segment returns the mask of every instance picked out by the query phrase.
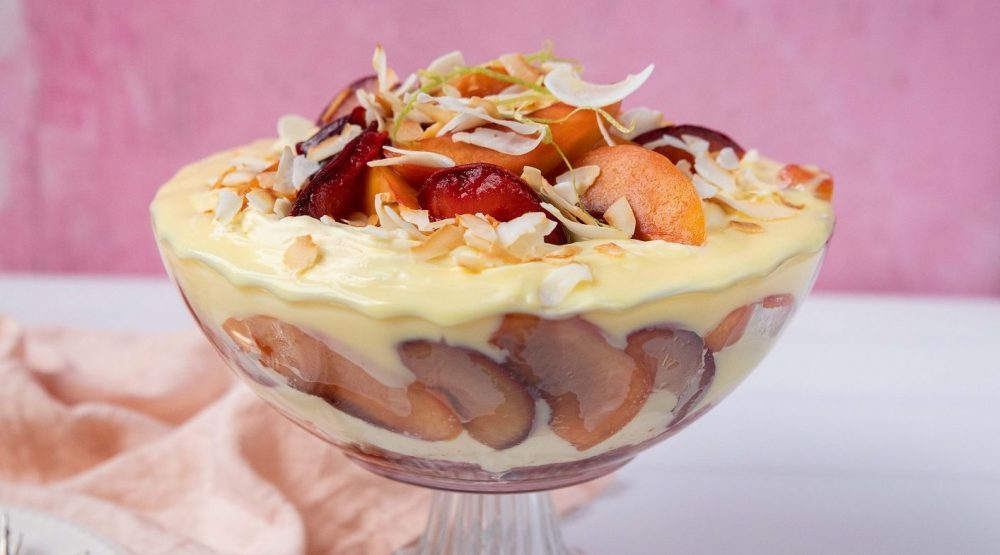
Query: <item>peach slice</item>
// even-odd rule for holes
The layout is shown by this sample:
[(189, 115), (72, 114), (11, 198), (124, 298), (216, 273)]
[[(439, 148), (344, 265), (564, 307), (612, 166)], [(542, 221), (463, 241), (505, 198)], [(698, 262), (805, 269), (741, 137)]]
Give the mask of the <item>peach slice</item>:
[(715, 371), (714, 358), (711, 352), (705, 349), (705, 343), (700, 336), (691, 331), (667, 327), (654, 327), (635, 331), (628, 336), (626, 352), (640, 364), (645, 366), (655, 377), (654, 390), (665, 390), (674, 394), (678, 400), (672, 411), (674, 415), (673, 422), (678, 422), (693, 408), (709, 389), (714, 378)]
[[(477, 163), (486, 163), (500, 166), (520, 175), (526, 165), (537, 168), (544, 174), (551, 174), (562, 167), (562, 160), (552, 144), (542, 144), (527, 154), (517, 156), (505, 154), (475, 145), (453, 142), (450, 136), (434, 137), (404, 144), (406, 149), (435, 152), (449, 157), (458, 165)], [(559, 120), (568, 116), (564, 122), (550, 124), (553, 142), (558, 145), (569, 160), (573, 161), (586, 153), (602, 138), (593, 111), (582, 110), (570, 115), (574, 108), (563, 104), (557, 104), (530, 114), (532, 118)], [(411, 183), (421, 183), (436, 169), (412, 165), (399, 165), (396, 170)], [(613, 115), (617, 115), (619, 104), (604, 108)]]
[(770, 338), (776, 337), (787, 321), (795, 306), (795, 297), (790, 294), (769, 295), (759, 301), (737, 308), (732, 311), (706, 335), (705, 340), (706, 345), (710, 351), (717, 352), (738, 342), (749, 330), (755, 335)]
[[(800, 187), (813, 180), (819, 174), (796, 164), (787, 164), (779, 171), (778, 178), (786, 187)], [(834, 185), (833, 178), (824, 172), (820, 172), (828, 177), (826, 177), (816, 184), (812, 192), (815, 197), (828, 202), (832, 200)]]
[(397, 202), (411, 209), (419, 209), (416, 189), (392, 169), (388, 167), (381, 166), (368, 168), (365, 177), (365, 188), (363, 196), (363, 208), (366, 214), (371, 215), (375, 213), (374, 199), (378, 193), (391, 193)]
[(402, 343), (397, 348), (402, 361), (431, 392), (436, 395), (459, 415), (465, 428), (473, 438), (497, 450), (507, 449), (521, 443), (531, 431), (534, 419), (534, 401), (523, 385), (513, 377), (509, 371), (479, 352), (438, 342), (415, 340)]
[(551, 409), (550, 426), (555, 433), (582, 451), (601, 443), (619, 431), (636, 416), (647, 399), (653, 385), (653, 377), (650, 371), (624, 352), (610, 345), (596, 326), (580, 317), (558, 320), (551, 320), (525, 314), (512, 314), (505, 316), (490, 342), (507, 353), (506, 366), (540, 393)]
[(323, 341), (297, 327), (267, 316), (252, 316), (244, 319), (231, 318), (222, 325), (224, 330), (242, 350), (256, 356), (262, 365), (267, 366), (283, 376), (291, 387), (308, 394), (322, 398), (331, 405), (348, 414), (388, 430), (430, 441), (454, 439), (461, 431), (461, 423), (457, 415), (453, 412), (422, 384), (415, 382), (405, 389), (388, 387), (371, 376), (364, 368), (333, 350)]
[(706, 234), (705, 219), (701, 201), (690, 179), (665, 157), (653, 151), (634, 145), (602, 146), (590, 152), (577, 163), (581, 166), (596, 165), (601, 168), (600, 174), (581, 199), (584, 208), (596, 215), (601, 215), (621, 196), (627, 199), (636, 218), (635, 238), (646, 240), (661, 239), (665, 241), (693, 245), (703, 245)]

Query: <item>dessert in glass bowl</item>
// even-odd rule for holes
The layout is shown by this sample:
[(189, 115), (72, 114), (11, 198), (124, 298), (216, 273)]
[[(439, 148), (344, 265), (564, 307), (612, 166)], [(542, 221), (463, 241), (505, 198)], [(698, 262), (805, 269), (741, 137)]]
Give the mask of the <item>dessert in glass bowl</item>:
[(289, 115), (278, 120), (278, 138), (258, 141), (188, 165), (160, 189), (151, 207), (153, 225), (165, 265), (202, 329), (229, 364), (262, 398), (366, 468), (389, 478), (446, 491), (437, 495), (422, 553), (469, 552), (525, 546), (548, 552), (564, 551), (543, 491), (600, 477), (694, 421), (726, 396), (762, 359), (812, 285), (833, 227), (831, 176), (816, 167), (774, 162), (717, 131), (691, 124), (674, 124), (652, 109), (622, 110), (622, 102), (651, 76), (653, 65), (614, 84), (589, 84), (577, 62), (557, 57), (549, 49), (468, 65), (460, 52), (448, 53), (402, 80), (387, 65), (384, 50), (375, 48), (374, 75), (353, 81), (330, 101), (316, 121)]

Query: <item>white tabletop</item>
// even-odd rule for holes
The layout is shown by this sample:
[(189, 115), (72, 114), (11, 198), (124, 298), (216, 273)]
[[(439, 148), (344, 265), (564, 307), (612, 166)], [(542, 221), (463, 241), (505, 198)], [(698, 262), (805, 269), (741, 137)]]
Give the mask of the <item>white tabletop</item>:
[[(566, 537), (590, 555), (647, 554), (1000, 554), (1000, 356), (1000, 300), (815, 295), (805, 305), (773, 353), (733, 396), (683, 433), (644, 453), (622, 470), (612, 492), (564, 521)], [(28, 324), (63, 324), (108, 329), (166, 330), (193, 326), (173, 288), (165, 280), (0, 275), (0, 310)]]

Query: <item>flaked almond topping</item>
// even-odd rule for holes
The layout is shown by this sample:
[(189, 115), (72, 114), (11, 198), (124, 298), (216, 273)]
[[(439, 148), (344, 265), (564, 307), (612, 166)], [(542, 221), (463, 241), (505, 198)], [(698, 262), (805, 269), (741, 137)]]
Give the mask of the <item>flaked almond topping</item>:
[(603, 216), (605, 220), (614, 227), (622, 231), (626, 236), (630, 238), (634, 235), (636, 227), (636, 218), (627, 199), (623, 196), (615, 201), (605, 212)]
[(291, 270), (297, 272), (305, 271), (315, 265), (319, 257), (320, 252), (311, 235), (304, 235), (296, 237), (291, 244), (286, 250), (283, 257), (284, 264)]
[(623, 256), (626, 252), (621, 246), (613, 242), (599, 244), (594, 247), (596, 252), (610, 256), (619, 257)]
[(421, 242), (410, 249), (410, 251), (417, 260), (425, 261), (433, 259), (447, 254), (464, 243), (464, 235), (465, 231), (456, 224), (441, 227)]
[(572, 263), (554, 269), (547, 274), (539, 286), (539, 299), (542, 305), (550, 307), (560, 304), (580, 283), (593, 281), (590, 269), (585, 265), (577, 263)]
[(215, 209), (215, 219), (223, 224), (227, 224), (233, 220), (243, 207), (244, 197), (229, 189), (223, 189), (218, 192), (217, 203)]
[(271, 213), (273, 209), (275, 198), (269, 191), (261, 189), (256, 189), (247, 193), (246, 198), (248, 205), (252, 208), (263, 213)]
[(273, 211), (278, 217), (283, 218), (289, 215), (293, 205), (291, 201), (282, 197), (280, 197), (275, 200), (273, 207)]
[(762, 226), (756, 223), (737, 220), (733, 220), (729, 222), (729, 226), (739, 231), (750, 234), (762, 233), (765, 230)]

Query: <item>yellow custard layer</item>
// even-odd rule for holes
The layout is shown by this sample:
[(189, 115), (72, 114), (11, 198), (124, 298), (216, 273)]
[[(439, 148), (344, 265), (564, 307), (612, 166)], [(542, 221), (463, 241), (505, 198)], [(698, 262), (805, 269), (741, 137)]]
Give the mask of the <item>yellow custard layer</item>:
[[(210, 184), (237, 156), (266, 156), (274, 142), (262, 141), (222, 153), (186, 167), (160, 189), (150, 209), (157, 238), (179, 258), (200, 260), (235, 284), (263, 288), (286, 300), (326, 300), (344, 304), (376, 318), (413, 315), (444, 325), (510, 312), (527, 312), (555, 316), (594, 310), (622, 310), (652, 299), (688, 292), (717, 290), (750, 277), (767, 275), (784, 261), (800, 254), (818, 252), (832, 232), (833, 218), (830, 204), (802, 191), (786, 191), (786, 198), (805, 207), (792, 218), (758, 222), (765, 232), (751, 235), (732, 228), (710, 231), (704, 246), (689, 246), (658, 241), (615, 240), (626, 252), (616, 257), (595, 250), (604, 240), (575, 243), (583, 250), (574, 260), (589, 267), (594, 281), (581, 284), (556, 306), (543, 306), (538, 297), (540, 283), (556, 266), (547, 262), (510, 264), (475, 272), (459, 267), (449, 256), (425, 262), (415, 261), (409, 251), (416, 241), (387, 234), (366, 233), (345, 224), (329, 224), (307, 217), (279, 217), (246, 210), (230, 224), (220, 224), (203, 208)], [(302, 274), (289, 269), (281, 262), (285, 251), (296, 237), (310, 234), (322, 253), (316, 265)]]

